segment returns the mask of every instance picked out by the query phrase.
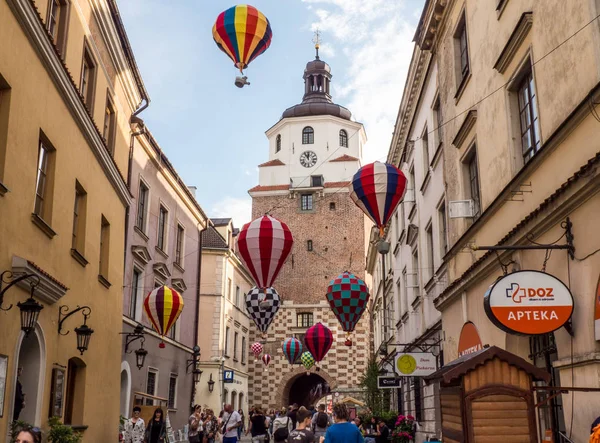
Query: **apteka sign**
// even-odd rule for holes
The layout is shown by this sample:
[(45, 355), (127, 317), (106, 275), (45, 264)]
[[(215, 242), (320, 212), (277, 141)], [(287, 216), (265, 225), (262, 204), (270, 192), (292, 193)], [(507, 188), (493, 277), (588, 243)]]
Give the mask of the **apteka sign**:
[(553, 276), (543, 272), (527, 270), (514, 272), (499, 279), (489, 288), (484, 297), (484, 308), (489, 319), (498, 327), (506, 332), (525, 335), (533, 335), (546, 334), (554, 331), (565, 325), (572, 316), (574, 304), (573, 297), (568, 287), (560, 280)]

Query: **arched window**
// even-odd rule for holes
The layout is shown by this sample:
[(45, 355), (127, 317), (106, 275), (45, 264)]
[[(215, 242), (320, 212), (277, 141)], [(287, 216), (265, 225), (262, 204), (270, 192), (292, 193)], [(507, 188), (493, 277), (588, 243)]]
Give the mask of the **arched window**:
[(302, 144), (314, 144), (314, 131), (312, 127), (308, 126), (303, 129), (302, 134)]
[(276, 153), (280, 151), (281, 149), (281, 136), (279, 133), (276, 138), (276, 149), (275, 151)]
[(342, 129), (342, 130), (339, 131), (339, 143), (341, 147), (348, 147), (348, 136), (346, 131)]

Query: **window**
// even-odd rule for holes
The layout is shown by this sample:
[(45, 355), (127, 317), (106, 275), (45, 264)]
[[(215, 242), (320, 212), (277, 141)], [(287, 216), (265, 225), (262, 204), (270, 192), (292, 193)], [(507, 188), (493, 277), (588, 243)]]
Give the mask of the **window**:
[(154, 280), (154, 288), (160, 287), (165, 285), (165, 282), (162, 281), (156, 278)]
[(539, 124), (536, 101), (537, 101), (533, 76), (530, 69), (521, 81), (518, 87), (518, 98), (520, 125), (520, 131), (522, 152), (524, 163), (528, 162), (540, 148)]
[(51, 198), (53, 190), (54, 150), (42, 136), (39, 142), (38, 161), (37, 168), (36, 189), (36, 193), (34, 209), (34, 214), (48, 222), (50, 221), (51, 209)]
[(100, 248), (99, 271), (99, 276), (108, 282), (109, 256), (110, 229), (110, 224), (104, 216), (102, 216), (101, 221)]
[[(157, 389), (158, 375), (158, 371), (153, 368), (149, 368), (148, 370), (146, 384), (146, 393), (153, 396), (156, 396)], [(154, 400), (147, 398), (145, 401), (148, 406), (154, 405)]]
[(158, 231), (157, 246), (161, 251), (165, 251), (166, 247), (167, 222), (168, 216), (168, 212), (166, 208), (161, 205), (159, 209), (158, 226)]
[(311, 177), (311, 187), (323, 187), (324, 185), (324, 179), (323, 175), (314, 175), (312, 176)]
[(441, 258), (447, 253), (448, 247), (447, 232), (447, 228), (446, 209), (445, 202), (442, 202), (438, 209), (438, 215), (440, 231), (440, 246)]
[(73, 223), (72, 238), (72, 249), (82, 254), (84, 253), (85, 239), (85, 231), (86, 211), (87, 195), (80, 183), (77, 180), (76, 182)]
[(442, 141), (442, 129), (441, 125), (443, 124), (442, 111), (441, 107), (440, 98), (438, 97), (435, 102), (433, 108), (434, 114), (433, 112), (434, 122), (434, 131), (436, 138), (435, 144), (434, 146), (434, 150), (437, 151), (439, 145)]
[(408, 268), (404, 267), (402, 273), (402, 289), (401, 308), (403, 313), (406, 313), (408, 310), (408, 274), (407, 269)]
[(235, 305), (239, 307), (240, 305), (240, 287), (238, 286), (236, 286), (235, 297)]
[(64, 57), (66, 46), (66, 38), (68, 22), (69, 3), (65, 0), (49, 0), (48, 7), (48, 13), (46, 23), (47, 28), (52, 37), (52, 39), (60, 54)]
[(421, 422), (423, 415), (424, 410), (423, 393), (423, 386), (420, 377), (412, 377), (412, 383), (414, 392), (415, 408), (415, 417), (416, 421)]
[[(138, 301), (142, 300), (143, 292), (143, 286), (142, 273), (139, 269), (135, 268), (133, 270), (131, 289), (129, 316), (131, 319), (138, 320)], [(140, 312), (141, 315), (141, 309)]]
[(92, 111), (93, 105), (96, 72), (94, 60), (91, 55), (91, 52), (86, 42), (84, 45), (83, 58), (81, 71), (80, 88), (80, 92), (84, 99), (84, 103), (88, 106), (88, 110)]
[(183, 267), (183, 258), (184, 238), (185, 232), (184, 227), (178, 224), (177, 228), (176, 237), (175, 263), (181, 267)]
[[(241, 354), (241, 363), (244, 364), (246, 363), (246, 351), (247, 353), (246, 346), (246, 337), (242, 337)], [(241, 405), (241, 401), (240, 399), (240, 403)]]
[(400, 232), (401, 234), (400, 228), (399, 217), (399, 213), (397, 209), (394, 213), (394, 223), (396, 235), (396, 237), (397, 241), (400, 237)]
[(313, 210), (313, 195), (311, 194), (302, 194), (301, 197), (301, 210), (304, 211), (309, 211)]
[(234, 336), (234, 342), (233, 357), (234, 361), (237, 361), (238, 341), (238, 337), (239, 333), (235, 331)]
[(114, 156), (115, 140), (115, 135), (116, 117), (115, 108), (109, 94), (107, 93), (106, 103), (104, 115), (103, 133), (103, 137), (107, 145), (109, 152)]
[(86, 367), (84, 362), (80, 359), (75, 357), (68, 360), (67, 370), (66, 391), (64, 419), (64, 424), (79, 424), (83, 423), (84, 404), (85, 397)]
[(402, 280), (403, 279), (399, 278), (396, 283), (396, 295), (399, 301), (399, 306), (401, 311), (400, 314), (401, 316), (404, 312), (403, 310), (404, 304), (403, 299), (402, 284)]
[(454, 35), (456, 52), (457, 57), (458, 77), (459, 90), (464, 80), (469, 75), (469, 64), (468, 43), (466, 23), (466, 14), (463, 12)]
[(225, 340), (225, 356), (229, 356), (229, 344), (230, 328), (228, 327), (226, 327)]
[(177, 387), (177, 382), (178, 376), (175, 374), (171, 374), (170, 377), (169, 381), (168, 402), (168, 409), (176, 409)]
[(230, 302), (232, 299), (232, 282), (231, 278), (228, 278), (227, 293), (227, 298)]
[(426, 236), (427, 258), (427, 275), (431, 278), (434, 274), (434, 255), (433, 236), (433, 232), (432, 221), (430, 220), (429, 224), (426, 229)]
[(348, 135), (346, 131), (342, 129), (339, 133), (339, 143), (341, 147), (348, 147)]
[(314, 131), (312, 127), (308, 126), (303, 129), (302, 134), (302, 144), (314, 144)]
[(413, 280), (412, 284), (413, 292), (413, 301), (418, 297), (419, 293), (420, 282), (419, 275), (419, 262), (418, 249), (419, 248), (415, 247), (412, 252), (412, 272)]
[(281, 136), (279, 133), (276, 138), (276, 147), (275, 151), (276, 153), (280, 151), (281, 149)]
[(309, 251), (313, 251), (313, 244), (312, 240), (307, 240), (307, 250)]
[[(11, 90), (10, 86), (6, 81), (2, 75), (0, 75), (0, 182), (4, 177), (4, 170), (8, 135), (9, 115), (10, 110)], [(0, 184), (0, 195), (5, 194), (6, 189)]]
[(298, 313), (297, 316), (297, 327), (307, 328), (313, 325), (313, 314), (311, 313)]
[(473, 147), (472, 152), (467, 158), (466, 165), (468, 172), (468, 186), (470, 194), (470, 198), (473, 200), (474, 208), (474, 217), (479, 217), (481, 208), (480, 202), (479, 177), (477, 159), (476, 147)]
[(336, 205), (335, 202), (330, 202), (329, 207), (330, 210), (334, 210), (336, 209)]
[(423, 166), (423, 176), (425, 180), (429, 172), (430, 159), (429, 156), (429, 146), (428, 133), (428, 129), (429, 128), (425, 127), (422, 137)]
[(169, 330), (168, 335), (168, 337), (172, 339), (172, 340), (176, 340), (177, 328), (178, 321), (179, 320), (175, 321)]
[(144, 233), (146, 229), (146, 217), (148, 201), (149, 189), (142, 180), (140, 181), (139, 186), (137, 211), (136, 226)]

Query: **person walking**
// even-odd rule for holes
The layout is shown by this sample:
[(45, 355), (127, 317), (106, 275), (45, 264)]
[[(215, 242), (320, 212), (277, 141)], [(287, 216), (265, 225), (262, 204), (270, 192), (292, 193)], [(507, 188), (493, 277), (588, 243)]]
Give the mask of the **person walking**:
[(320, 436), (320, 442), (331, 443), (365, 443), (362, 435), (358, 428), (353, 424), (349, 422), (349, 413), (345, 404), (338, 403), (333, 406), (333, 411), (335, 420), (335, 424), (331, 425), (327, 430), (324, 438)]
[(189, 443), (202, 443), (203, 424), (201, 412), (201, 406), (197, 404), (194, 408), (192, 415), (188, 418), (189, 430), (188, 435)]
[(138, 405), (133, 408), (133, 416), (124, 422), (124, 443), (143, 443), (145, 434), (145, 424), (144, 420), (140, 417), (141, 409)]
[(294, 404), (290, 406), (290, 410), (288, 413), (288, 418), (289, 416), (292, 422), (292, 429), (296, 429), (297, 419), (297, 415), (298, 407), (299, 407), (297, 403), (294, 403)]
[(144, 439), (144, 443), (164, 443), (166, 435), (166, 427), (165, 423), (163, 410), (161, 408), (157, 408), (154, 412), (153, 417), (147, 425)]
[(224, 410), (225, 411), (223, 415), (222, 422), (223, 443), (237, 443), (238, 439), (237, 429), (241, 424), (241, 418), (238, 412), (233, 409), (231, 404), (226, 404)]
[(297, 425), (296, 429), (292, 430), (288, 438), (288, 443), (313, 443), (314, 439), (314, 433), (310, 430), (312, 413), (302, 406), (297, 413)]
[(252, 439), (252, 443), (264, 443), (266, 439), (267, 435), (267, 431), (268, 425), (266, 418), (262, 411), (261, 407), (255, 407), (255, 412), (251, 419), (249, 427), (245, 434), (251, 433)]
[(292, 419), (287, 415), (287, 409), (284, 407), (282, 407), (279, 415), (273, 422), (272, 430), (273, 436), (277, 430), (281, 428), (284, 428), (288, 430), (288, 435), (293, 430), (292, 423)]
[(14, 403), (13, 421), (17, 421), (22, 410), (25, 406), (25, 397), (20, 379), (23, 371), (23, 367), (18, 367), (17, 373), (16, 388)]
[(321, 436), (325, 436), (327, 429), (332, 423), (330, 416), (325, 412), (325, 404), (319, 404), (317, 413), (312, 416), (312, 422), (311, 420), (312, 427), (315, 437), (315, 442), (318, 443)]
[(219, 424), (217, 418), (216, 418), (212, 409), (208, 409), (206, 412), (206, 419), (204, 422), (204, 433), (206, 437), (206, 443), (214, 443), (218, 437)]
[(240, 441), (242, 432), (245, 431), (245, 417), (242, 409), (241, 408), (238, 410), (238, 414), (240, 415), (242, 423), (240, 427), (237, 428), (238, 432), (238, 441), (239, 439)]

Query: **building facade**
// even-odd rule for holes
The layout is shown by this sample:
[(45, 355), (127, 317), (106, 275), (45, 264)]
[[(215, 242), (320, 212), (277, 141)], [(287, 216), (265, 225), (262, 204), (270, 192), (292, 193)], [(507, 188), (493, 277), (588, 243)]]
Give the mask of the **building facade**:
[[(199, 344), (202, 350), (200, 368), (204, 372), (196, 392), (196, 403), (209, 407), (217, 413), (223, 409), (223, 404), (231, 404), (235, 410), (242, 409), (247, 417), (249, 406), (249, 368), (251, 364), (249, 354), (251, 321), (245, 307), (245, 294), (253, 287), (252, 278), (235, 252), (236, 238), (239, 230), (234, 228), (232, 219), (228, 218), (212, 219), (212, 224), (203, 234), (200, 306)], [(224, 376), (224, 372), (233, 373), (233, 379)]]
[[(0, 204), (4, 215), (0, 232), (1, 270), (13, 273), (12, 277), (33, 274), (5, 292), (2, 309), (14, 306), (2, 314), (0, 352), (0, 434), (5, 441), (9, 424), (15, 417), (47, 430), (48, 418), (54, 416), (82, 431), (84, 442), (115, 441), (119, 423), (118, 386), (115, 375), (119, 372), (121, 352), (117, 345), (122, 301), (124, 221), (131, 198), (127, 186), (130, 119), (148, 99), (114, 1), (30, 1), (12, 0), (0, 3), (0, 107)], [(23, 332), (19, 311), (27, 308), (22, 304), (30, 293), (42, 309), (27, 335)], [(77, 349), (77, 330), (84, 324), (93, 330), (88, 348)], [(12, 275), (3, 273), (4, 289)], [(25, 394), (24, 403), (19, 400), (21, 390)], [(18, 367), (22, 372), (17, 383)]]
[[(181, 430), (187, 423), (194, 397), (193, 365), (187, 364), (194, 359), (193, 348), (198, 345), (198, 336), (201, 253), (201, 235), (210, 222), (195, 198), (195, 191), (187, 188), (148, 129), (139, 123), (132, 147), (132, 159), (130, 165), (130, 189), (133, 196), (133, 203), (127, 219), (127, 241), (125, 247), (125, 276), (123, 286), (123, 333), (132, 333), (135, 327), (140, 324), (144, 327), (144, 342), (136, 341), (123, 350), (121, 368), (121, 414), (129, 418), (134, 405), (160, 405), (160, 400), (139, 396), (136, 392), (147, 394), (167, 400), (166, 406), (173, 431)], [(143, 309), (143, 303), (147, 294), (157, 287), (166, 285), (180, 293), (184, 301), (184, 308), (179, 318), (165, 338), (160, 337), (152, 327)], [(143, 346), (148, 352), (142, 367), (137, 367), (135, 350)], [(123, 335), (123, 343), (127, 345), (127, 335)], [(160, 342), (166, 346), (159, 347)]]
[[(551, 387), (567, 389), (568, 394), (553, 396), (549, 390), (535, 390), (537, 438), (551, 432), (555, 441), (586, 441), (599, 399), (595, 393), (576, 392), (568, 388), (598, 388), (598, 344), (594, 335), (594, 310), (600, 265), (599, 242), (593, 227), (600, 207), (598, 113), (600, 83), (598, 43), (600, 36), (598, 2), (570, 3), (555, 1), (504, 1), (490, 2), (430, 0), (426, 3), (415, 37), (417, 47), (410, 72), (426, 77), (437, 70), (437, 122), (426, 132), (429, 139), (439, 134), (445, 192), (444, 202), (447, 222), (447, 249), (439, 266), (447, 272), (447, 282), (432, 294), (434, 307), (441, 312), (443, 336), (443, 361), (447, 363), (487, 345), (500, 347), (551, 373)], [(484, 294), (499, 277), (520, 270), (534, 270), (553, 275), (569, 287), (574, 299), (571, 333), (564, 327), (545, 335), (518, 336), (499, 329), (487, 318), (483, 302)], [(388, 160), (399, 166), (423, 145), (423, 135), (406, 126), (407, 130), (395, 133)], [(398, 120), (414, 121), (407, 102), (414, 101), (414, 107), (429, 106), (427, 87), (415, 95), (407, 93), (414, 79), (410, 77)], [(565, 244), (573, 240), (574, 253), (543, 248), (552, 244)], [(419, 65), (420, 52), (432, 58), (429, 65)], [(488, 245), (508, 249), (477, 250)], [(469, 333), (470, 345), (465, 347), (465, 330)], [(429, 211), (440, 208), (433, 199)], [(414, 129), (420, 132), (424, 126), (416, 124)]]
[[(303, 75), (305, 87), (302, 103), (287, 109), (280, 120), (266, 132), (269, 143), (268, 161), (259, 166), (259, 184), (249, 191), (253, 202), (253, 218), (269, 214), (287, 224), (294, 238), (294, 246), (274, 285), (282, 299), (282, 304), (269, 329), (266, 339), (262, 339), (255, 326), (251, 326), (251, 341), (260, 341), (273, 359), (266, 369), (260, 359), (250, 365), (250, 403), (271, 408), (297, 403), (308, 406), (331, 391), (355, 395), (369, 357), (370, 331), (368, 313), (360, 320), (352, 337), (353, 347), (344, 346), (345, 335), (325, 299), (329, 282), (346, 270), (364, 279), (364, 264), (367, 222), (365, 216), (349, 197), (348, 184), (361, 164), (362, 150), (366, 137), (362, 124), (353, 121), (349, 110), (332, 102), (330, 92), (331, 68), (318, 57), (308, 63)], [(320, 371), (309, 374), (302, 366), (291, 366), (282, 354), (281, 345), (285, 338), (294, 336), (302, 341), (307, 328), (320, 321), (331, 329), (334, 336), (334, 344), (322, 362)]]

